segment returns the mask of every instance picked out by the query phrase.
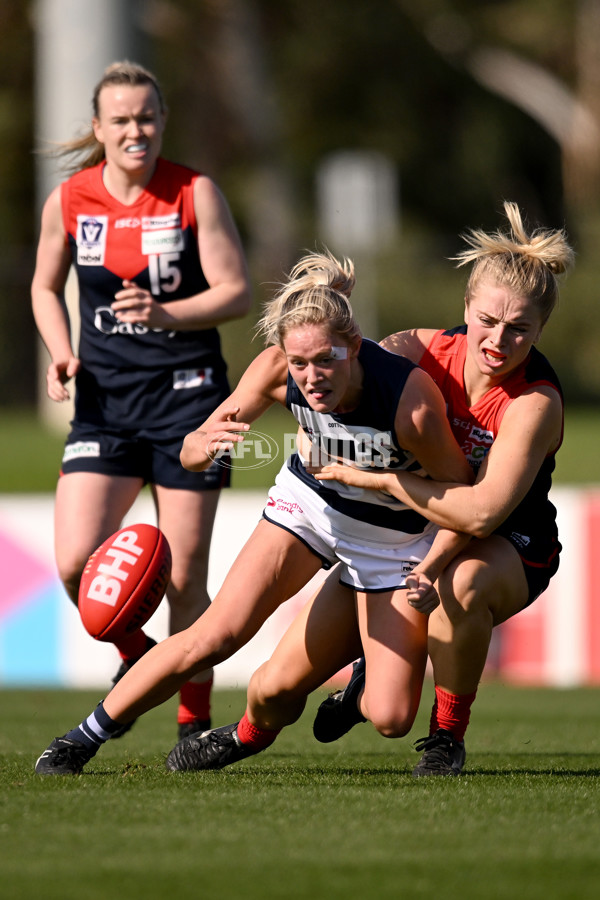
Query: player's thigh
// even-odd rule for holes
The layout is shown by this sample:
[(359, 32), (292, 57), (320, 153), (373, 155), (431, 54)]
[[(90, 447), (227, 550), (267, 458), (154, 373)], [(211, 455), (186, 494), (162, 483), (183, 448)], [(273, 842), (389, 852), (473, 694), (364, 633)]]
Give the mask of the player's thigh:
[(152, 489), (157, 509), (158, 524), (168, 540), (172, 555), (171, 577), (166, 592), (170, 609), (169, 626), (170, 634), (188, 628), (208, 607), (210, 602), (207, 585), (209, 557), (212, 533), (220, 490), (200, 491), (168, 488), (155, 485)]
[(357, 608), (360, 631), (366, 663), (366, 682), (363, 707), (367, 709), (371, 720), (378, 726), (389, 722), (391, 732), (395, 722), (403, 732), (410, 725), (418, 708), (427, 659), (427, 637), (428, 617), (414, 609), (407, 602), (405, 589), (391, 592), (379, 593), (357, 592)]
[(488, 538), (473, 540), (468, 546), (449, 566), (439, 579), (438, 588), (443, 609), (452, 619), (453, 613), (461, 617), (464, 612), (490, 612), (494, 627), (514, 615), (527, 605), (529, 598), (529, 589), (522, 562), (514, 546), (500, 535), (493, 535)]
[(320, 686), (362, 653), (356, 613), (354, 590), (339, 583), (338, 571), (336, 566), (318, 586), (311, 598), (298, 613), (280, 640), (271, 657), (260, 670), (259, 687), (266, 699), (288, 694), (307, 695)]
[(296, 594), (316, 573), (321, 567), (321, 559), (301, 541), (286, 530), (263, 519), (259, 522), (233, 563), (222, 585), (208, 609), (192, 629), (202, 639), (207, 630), (236, 646), (241, 646), (249, 640), (266, 620), (283, 602)]
[(108, 537), (120, 528), (123, 517), (131, 507), (142, 487), (142, 480), (137, 477), (115, 476), (89, 472), (74, 472), (60, 476), (56, 491), (54, 520), (55, 536), (55, 550), (59, 573), (82, 570), (90, 554)]
[(157, 509), (158, 525), (169, 541), (173, 558), (172, 581), (186, 581), (190, 576), (205, 582), (207, 573), (213, 527), (220, 495), (220, 490), (199, 491), (168, 488), (156, 485), (152, 488)]

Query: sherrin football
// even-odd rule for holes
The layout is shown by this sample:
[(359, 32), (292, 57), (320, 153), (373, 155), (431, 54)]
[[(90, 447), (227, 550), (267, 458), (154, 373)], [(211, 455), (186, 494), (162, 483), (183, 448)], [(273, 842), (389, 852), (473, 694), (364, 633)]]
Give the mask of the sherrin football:
[(155, 611), (163, 598), (171, 571), (171, 551), (165, 535), (155, 526), (143, 523), (124, 527), (110, 537), (89, 557), (80, 582), (78, 607), (83, 624), (90, 635), (99, 641), (111, 641), (130, 634), (143, 626)]

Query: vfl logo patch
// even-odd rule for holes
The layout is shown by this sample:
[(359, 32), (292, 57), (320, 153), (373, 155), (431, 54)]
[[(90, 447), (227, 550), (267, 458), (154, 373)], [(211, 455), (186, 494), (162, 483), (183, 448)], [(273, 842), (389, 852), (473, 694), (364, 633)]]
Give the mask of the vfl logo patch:
[(108, 217), (103, 215), (96, 216), (92, 215), (80, 214), (77, 218), (77, 232), (76, 236), (77, 252), (77, 264), (83, 266), (104, 265), (108, 224)]

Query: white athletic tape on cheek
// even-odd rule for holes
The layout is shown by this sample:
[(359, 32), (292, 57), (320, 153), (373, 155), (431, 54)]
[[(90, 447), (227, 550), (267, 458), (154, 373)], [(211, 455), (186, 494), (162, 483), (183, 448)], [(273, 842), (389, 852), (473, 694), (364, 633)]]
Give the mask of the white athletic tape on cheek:
[(342, 360), (347, 359), (348, 353), (348, 347), (340, 347), (332, 346), (331, 351), (331, 358), (338, 360)]

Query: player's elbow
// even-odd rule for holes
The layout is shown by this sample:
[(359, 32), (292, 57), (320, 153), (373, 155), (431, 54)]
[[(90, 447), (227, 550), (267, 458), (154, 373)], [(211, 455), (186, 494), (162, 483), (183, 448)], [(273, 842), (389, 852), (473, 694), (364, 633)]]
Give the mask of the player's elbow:
[(504, 520), (491, 510), (485, 509), (474, 511), (470, 518), (468, 526), (464, 530), (473, 537), (478, 538), (488, 538)]

